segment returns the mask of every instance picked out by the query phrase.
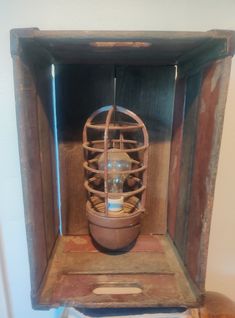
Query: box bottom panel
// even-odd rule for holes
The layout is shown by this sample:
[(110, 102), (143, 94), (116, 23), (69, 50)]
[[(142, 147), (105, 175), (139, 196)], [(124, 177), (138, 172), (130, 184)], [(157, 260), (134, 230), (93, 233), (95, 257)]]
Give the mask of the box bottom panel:
[(141, 235), (137, 240), (135, 245), (125, 251), (108, 253), (97, 248), (88, 235), (82, 236), (63, 236), (59, 238), (56, 246), (49, 266), (37, 298), (37, 302), (39, 306), (48, 307), (53, 307), (61, 305), (65, 306), (95, 308), (122, 307), (191, 307), (198, 306), (200, 302), (200, 295), (195, 293), (188, 280), (181, 266), (177, 256), (167, 236), (161, 235)]

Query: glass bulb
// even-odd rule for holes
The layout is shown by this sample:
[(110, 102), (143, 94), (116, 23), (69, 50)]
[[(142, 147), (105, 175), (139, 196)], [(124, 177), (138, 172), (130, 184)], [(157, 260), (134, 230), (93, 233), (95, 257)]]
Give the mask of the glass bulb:
[[(128, 176), (128, 174), (119, 173), (122, 171), (131, 170), (132, 161), (128, 154), (124, 152), (120, 152), (120, 149), (113, 148), (109, 149), (108, 156), (108, 160), (107, 164), (108, 170), (107, 189), (109, 193), (123, 193), (123, 187), (125, 180)], [(108, 207), (110, 211), (118, 211), (122, 210), (123, 206), (123, 196), (118, 197), (109, 195), (108, 202)], [(104, 170), (105, 163), (104, 152), (100, 157), (98, 161), (98, 165), (100, 170)]]

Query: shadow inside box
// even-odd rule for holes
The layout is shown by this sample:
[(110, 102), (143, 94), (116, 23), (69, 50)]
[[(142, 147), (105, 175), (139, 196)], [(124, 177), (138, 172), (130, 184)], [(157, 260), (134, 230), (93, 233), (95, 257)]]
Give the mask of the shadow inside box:
[(114, 317), (138, 317), (142, 316), (146, 318), (149, 317), (168, 318), (166, 317), (172, 318), (176, 318), (180, 317), (185, 313), (187, 309), (182, 307), (165, 307), (159, 308), (160, 307), (156, 308), (99, 308), (93, 309), (83, 308), (85, 309), (67, 308), (65, 309), (61, 318), (91, 318)]

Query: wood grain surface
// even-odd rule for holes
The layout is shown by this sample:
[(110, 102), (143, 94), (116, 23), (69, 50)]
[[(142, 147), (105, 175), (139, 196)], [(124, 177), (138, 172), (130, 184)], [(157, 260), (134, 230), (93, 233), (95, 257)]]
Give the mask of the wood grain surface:
[(147, 179), (146, 208), (146, 214), (142, 222), (142, 234), (152, 233), (157, 234), (162, 234), (166, 233), (167, 221), (167, 208), (168, 186), (170, 151), (172, 129), (173, 109), (173, 103), (175, 84), (175, 67), (167, 66), (158, 67), (138, 66), (123, 66), (117, 68), (117, 104), (124, 106), (133, 111), (144, 121), (149, 135), (150, 143), (148, 151), (149, 153)]
[(30, 257), (30, 269), (32, 296), (36, 293), (45, 272), (48, 260), (46, 230), (44, 226), (43, 195), (41, 169), (41, 164), (39, 138), (37, 115), (37, 102), (36, 85), (29, 65), (25, 64), (18, 56), (14, 56), (13, 60), (14, 66), (15, 93), (17, 121), (18, 128), (19, 146), (24, 203), (26, 227), (29, 253)]
[(84, 161), (82, 143), (82, 132), (84, 124), (91, 113), (102, 106), (112, 104), (114, 91), (113, 87), (114, 69), (112, 65), (63, 65), (57, 67), (56, 79), (57, 97), (58, 127), (59, 149), (61, 192), (61, 204), (63, 231), (64, 234), (84, 234), (88, 233), (88, 228), (85, 208), (87, 197), (86, 191), (84, 185), (84, 174), (83, 163)]
[[(140, 235), (135, 246), (126, 251), (121, 253), (115, 252), (106, 254), (104, 251), (99, 250), (94, 246), (85, 252), (83, 246), (92, 246), (89, 236), (65, 236), (60, 238), (54, 252), (53, 257), (38, 295), (38, 304), (42, 307), (64, 305), (76, 307), (96, 308), (119, 307), (148, 307), (167, 306), (171, 307), (180, 306), (187, 306), (192, 307), (197, 306), (200, 302), (200, 294), (197, 294), (189, 283), (185, 275), (182, 265), (179, 263), (177, 254), (166, 236), (161, 235), (147, 236)], [(128, 294), (98, 295), (92, 292), (96, 287), (109, 287), (139, 287), (143, 292), (136, 294)]]

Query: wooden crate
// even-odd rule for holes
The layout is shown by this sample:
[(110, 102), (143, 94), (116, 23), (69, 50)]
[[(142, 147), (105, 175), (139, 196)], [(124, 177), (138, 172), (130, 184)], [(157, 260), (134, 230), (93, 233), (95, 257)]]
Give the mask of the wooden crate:
[[(193, 307), (200, 306), (204, 292), (208, 242), (215, 181), (231, 62), (235, 43), (234, 31), (187, 32), (141, 32), (41, 31), (37, 29), (16, 29), (11, 31), (11, 51), (14, 67), (15, 92), (20, 154), (30, 266), (33, 308), (48, 308), (61, 305), (80, 307)], [(84, 178), (82, 165), (83, 157), (81, 132), (86, 119), (96, 108), (112, 104), (114, 96), (113, 77), (116, 77), (116, 102), (138, 114), (146, 124), (150, 136), (148, 182), (146, 206), (146, 214), (143, 219), (141, 234), (135, 246), (121, 253), (107, 253), (98, 250), (89, 236), (85, 210), (86, 194), (83, 185)], [(57, 130), (55, 134), (55, 118), (53, 110), (53, 93), (56, 100)], [(58, 177), (60, 181), (61, 206), (59, 210), (57, 188)], [(59, 165), (58, 176), (56, 158), (56, 143), (58, 143)], [(53, 90), (52, 65), (55, 64), (55, 90)], [(95, 293), (96, 288), (104, 288), (105, 293)]]

